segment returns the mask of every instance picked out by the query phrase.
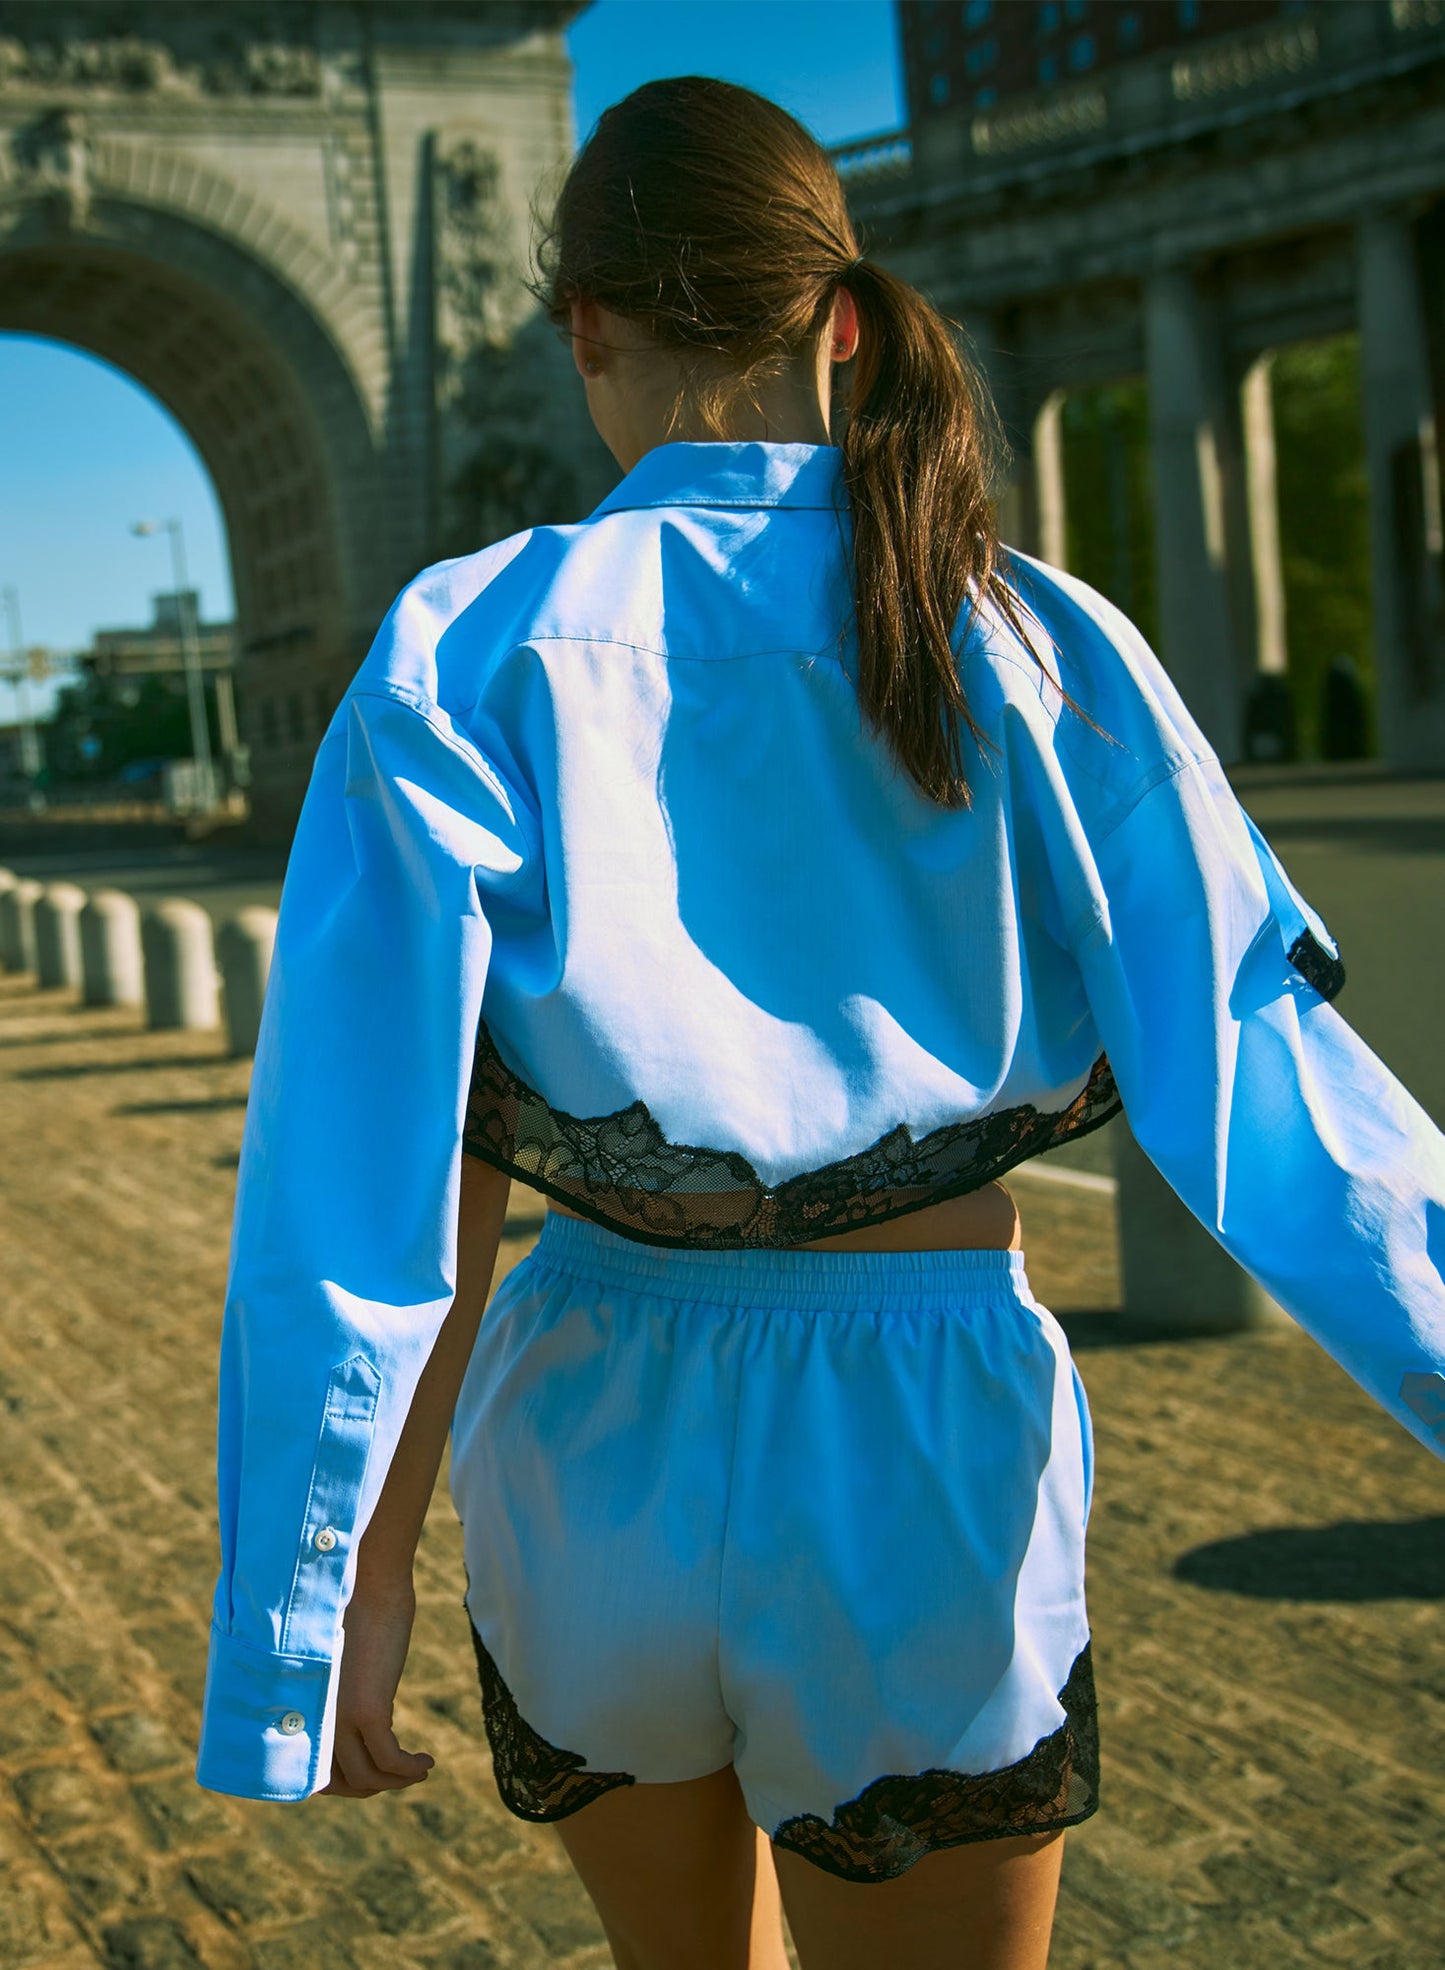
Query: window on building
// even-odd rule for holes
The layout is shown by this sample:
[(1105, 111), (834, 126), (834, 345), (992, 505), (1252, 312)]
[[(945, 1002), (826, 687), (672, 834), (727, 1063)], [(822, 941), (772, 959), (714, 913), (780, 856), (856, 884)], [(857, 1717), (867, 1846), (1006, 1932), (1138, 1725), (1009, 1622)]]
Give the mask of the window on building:
[(1199, 0), (1178, 0), (1177, 9), (1178, 23), (1181, 29), (1190, 30), (1197, 26), (1199, 18)]
[(937, 62), (942, 58), (946, 44), (946, 36), (942, 28), (934, 28), (926, 37), (923, 46), (923, 51), (926, 59), (931, 62)]
[(1070, 23), (1078, 23), (1087, 17), (1089, 10), (1089, 0), (1065, 0), (1064, 9), (1064, 18)]
[(933, 74), (929, 81), (929, 95), (931, 103), (935, 106), (943, 106), (948, 102), (950, 93), (948, 74), (940, 71)]
[(982, 111), (992, 107), (996, 100), (998, 92), (995, 86), (990, 85), (981, 88), (974, 93), (973, 104), (975, 110)]
[(988, 21), (993, 12), (993, 0), (965, 0), (963, 15), (965, 28), (972, 30), (982, 26)]
[(260, 705), (260, 731), (263, 745), (268, 748), (275, 748), (279, 743), (279, 731), (275, 703), (270, 699), (264, 699)]
[(1038, 8), (1037, 21), (1037, 32), (1041, 38), (1048, 37), (1057, 31), (1060, 25), (1061, 11), (1057, 0), (1045, 0)]
[(1116, 24), (1116, 39), (1121, 50), (1130, 51), (1139, 45), (1142, 33), (1142, 21), (1138, 12), (1129, 12), (1120, 16)]
[(1094, 64), (1096, 57), (1095, 41), (1091, 35), (1085, 34), (1077, 37), (1070, 43), (1068, 54), (1070, 68), (1076, 72), (1084, 71)]
[(1038, 65), (1038, 84), (1046, 87), (1056, 83), (1058, 76), (1058, 61), (1056, 55), (1048, 54), (1041, 58)]
[(996, 39), (990, 38), (973, 44), (966, 50), (965, 63), (966, 71), (971, 76), (982, 74), (995, 65), (997, 58), (998, 48)]

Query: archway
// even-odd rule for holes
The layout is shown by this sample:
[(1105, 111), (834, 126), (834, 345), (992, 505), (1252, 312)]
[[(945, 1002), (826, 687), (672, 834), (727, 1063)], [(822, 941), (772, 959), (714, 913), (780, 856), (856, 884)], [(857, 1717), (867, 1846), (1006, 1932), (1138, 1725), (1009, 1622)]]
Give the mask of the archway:
[(253, 811), (257, 833), (287, 833), (318, 737), (395, 588), (397, 573), (382, 536), (377, 435), (360, 392), (319, 319), (274, 273), (215, 233), (156, 208), (109, 199), (103, 228), (79, 233), (58, 225), (48, 201), (35, 199), (0, 245), (0, 328), (46, 335), (92, 352), (129, 373), (163, 403), (190, 434), (214, 481), (230, 537), (236, 598), (239, 711), (255, 764)]

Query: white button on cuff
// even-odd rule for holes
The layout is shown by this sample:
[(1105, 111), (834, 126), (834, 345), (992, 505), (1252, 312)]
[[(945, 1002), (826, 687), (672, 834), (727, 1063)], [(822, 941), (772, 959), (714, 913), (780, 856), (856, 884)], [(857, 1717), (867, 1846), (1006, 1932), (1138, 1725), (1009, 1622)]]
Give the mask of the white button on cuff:
[(283, 1734), (292, 1735), (298, 1734), (304, 1731), (306, 1727), (306, 1720), (304, 1714), (294, 1711), (284, 1713), (279, 1722), (279, 1729)]
[(314, 1536), (314, 1545), (317, 1550), (323, 1552), (331, 1552), (337, 1544), (338, 1535), (333, 1528), (327, 1526), (318, 1530)]

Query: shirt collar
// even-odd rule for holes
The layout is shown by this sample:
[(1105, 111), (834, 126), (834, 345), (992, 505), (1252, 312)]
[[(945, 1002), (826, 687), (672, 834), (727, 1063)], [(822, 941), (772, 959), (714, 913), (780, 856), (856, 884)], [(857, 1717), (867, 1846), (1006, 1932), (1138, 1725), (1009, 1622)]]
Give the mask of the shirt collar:
[(758, 441), (671, 441), (650, 449), (593, 511), (592, 518), (617, 510), (679, 505), (739, 508), (778, 506), (832, 509), (839, 503), (842, 480), (842, 453), (838, 446)]

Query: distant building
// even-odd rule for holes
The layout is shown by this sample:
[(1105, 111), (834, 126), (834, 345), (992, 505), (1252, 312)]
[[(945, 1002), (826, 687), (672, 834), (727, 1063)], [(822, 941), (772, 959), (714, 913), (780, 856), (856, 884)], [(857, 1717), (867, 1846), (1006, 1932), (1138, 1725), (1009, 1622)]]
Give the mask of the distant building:
[(146, 628), (119, 628), (96, 631), (90, 648), (76, 659), (87, 677), (112, 681), (158, 676), (166, 679), (177, 692), (185, 691), (185, 625), (187, 618), (194, 624), (201, 674), (215, 700), (217, 737), (226, 768), (228, 784), (245, 784), (246, 750), (239, 742), (234, 687), (236, 640), (234, 623), (201, 622), (199, 590), (190, 589), (153, 594), (153, 622)]
[(235, 635), (233, 623), (201, 623), (199, 591), (191, 590), (153, 595), (154, 621), (145, 628), (115, 628), (96, 631), (90, 648), (77, 659), (88, 675), (106, 679), (171, 674), (184, 677), (183, 606), (193, 609), (201, 668), (208, 674), (225, 673), (228, 681), (234, 665)]
[(1300, 0), (917, 0), (899, 7), (910, 124), (917, 125), (941, 114), (984, 111), (1012, 96), (1051, 90), (1139, 56), (1154, 54), (1301, 12)]

